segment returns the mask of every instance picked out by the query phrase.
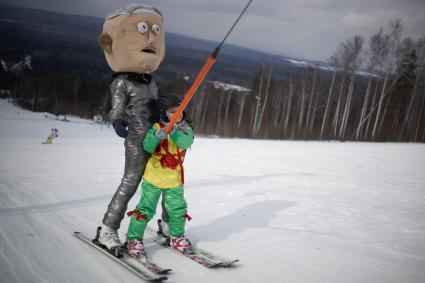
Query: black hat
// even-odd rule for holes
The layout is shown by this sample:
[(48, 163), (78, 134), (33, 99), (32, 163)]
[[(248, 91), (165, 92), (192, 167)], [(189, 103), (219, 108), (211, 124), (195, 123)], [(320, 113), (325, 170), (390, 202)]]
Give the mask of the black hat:
[(158, 111), (160, 114), (160, 118), (165, 122), (169, 122), (169, 120), (166, 114), (166, 110), (167, 110), (174, 107), (178, 107), (181, 103), (181, 99), (176, 94), (168, 93), (167, 94), (163, 94), (158, 96), (158, 98), (156, 102), (156, 106)]

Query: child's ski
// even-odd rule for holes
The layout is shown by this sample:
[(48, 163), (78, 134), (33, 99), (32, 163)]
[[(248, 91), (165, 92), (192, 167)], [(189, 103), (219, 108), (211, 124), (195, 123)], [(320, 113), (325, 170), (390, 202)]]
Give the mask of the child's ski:
[(135, 256), (130, 253), (125, 249), (124, 248), (124, 252), (129, 256), (133, 258), (147, 268), (152, 272), (156, 274), (165, 274), (171, 271), (173, 269), (167, 268), (163, 268), (159, 266), (151, 261), (146, 257), (142, 257), (142, 258)]
[[(222, 257), (211, 253), (205, 250), (198, 248), (194, 246), (192, 248), (193, 253), (185, 253), (173, 248), (169, 244), (169, 238), (164, 237), (161, 230), (156, 231), (152, 228), (148, 226), (145, 230), (149, 233), (156, 236), (154, 241), (159, 244), (187, 257), (204, 266), (209, 268), (218, 267), (226, 267), (231, 265), (239, 261), (238, 259), (233, 260)], [(160, 220), (157, 221), (160, 223)]]
[(143, 268), (135, 265), (128, 260), (129, 258), (125, 258), (121, 252), (114, 253), (104, 248), (96, 243), (96, 241), (90, 238), (84, 234), (80, 232), (74, 232), (74, 236), (88, 244), (123, 266), (134, 274), (143, 279), (147, 281), (154, 282), (158, 282), (169, 279), (165, 276), (156, 274), (146, 268), (146, 270)]

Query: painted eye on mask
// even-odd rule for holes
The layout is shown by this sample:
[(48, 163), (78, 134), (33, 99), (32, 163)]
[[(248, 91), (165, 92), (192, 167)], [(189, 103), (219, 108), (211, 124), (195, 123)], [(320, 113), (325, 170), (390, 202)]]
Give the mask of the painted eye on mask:
[(155, 34), (159, 34), (161, 30), (160, 26), (156, 24), (153, 24), (152, 26), (152, 30)]
[(137, 24), (137, 28), (140, 33), (146, 33), (148, 30), (148, 24), (145, 22), (141, 22)]

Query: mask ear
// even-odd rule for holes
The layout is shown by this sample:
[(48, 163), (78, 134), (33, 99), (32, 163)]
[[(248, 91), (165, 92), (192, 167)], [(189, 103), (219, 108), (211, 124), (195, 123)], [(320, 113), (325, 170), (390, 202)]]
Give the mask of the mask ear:
[(112, 52), (112, 39), (108, 33), (104, 32), (98, 37), (98, 43), (99, 45), (107, 54), (111, 54)]

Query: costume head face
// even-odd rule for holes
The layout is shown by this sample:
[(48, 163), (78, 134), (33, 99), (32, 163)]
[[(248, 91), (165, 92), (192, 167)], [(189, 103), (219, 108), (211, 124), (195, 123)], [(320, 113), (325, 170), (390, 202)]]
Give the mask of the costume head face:
[(103, 27), (103, 32), (98, 38), (99, 45), (103, 48), (109, 67), (116, 72), (125, 72), (150, 73), (156, 70), (159, 66), (165, 55), (165, 45), (162, 15), (157, 9), (152, 7), (138, 4), (132, 4), (122, 9), (110, 13), (107, 17)]

